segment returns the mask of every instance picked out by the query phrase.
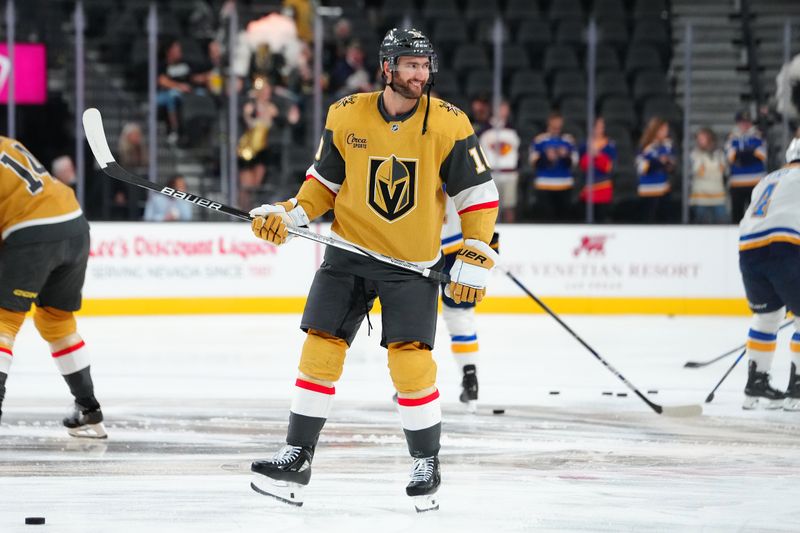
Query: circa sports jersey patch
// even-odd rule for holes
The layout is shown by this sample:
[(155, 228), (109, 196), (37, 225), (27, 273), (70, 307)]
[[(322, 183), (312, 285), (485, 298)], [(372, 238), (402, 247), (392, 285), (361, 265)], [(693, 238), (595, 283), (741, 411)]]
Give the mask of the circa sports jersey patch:
[(393, 155), (387, 158), (369, 157), (369, 181), (367, 193), (367, 202), (371, 209), (382, 218), (392, 223), (400, 219), (413, 210), (416, 206), (417, 188), (417, 175), (418, 159), (401, 159)]
[(346, 143), (354, 148), (367, 149), (367, 139), (364, 137), (360, 137), (353, 133), (349, 133), (346, 138)]

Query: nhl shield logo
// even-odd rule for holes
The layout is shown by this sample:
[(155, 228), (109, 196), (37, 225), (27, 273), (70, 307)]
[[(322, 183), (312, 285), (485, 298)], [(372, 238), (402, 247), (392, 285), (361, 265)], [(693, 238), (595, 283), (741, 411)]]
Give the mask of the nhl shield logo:
[(369, 163), (369, 182), (367, 194), (367, 201), (372, 210), (390, 223), (397, 221), (414, 209), (416, 205), (417, 171), (417, 160), (411, 159), (400, 159), (393, 155), (387, 158), (371, 157)]

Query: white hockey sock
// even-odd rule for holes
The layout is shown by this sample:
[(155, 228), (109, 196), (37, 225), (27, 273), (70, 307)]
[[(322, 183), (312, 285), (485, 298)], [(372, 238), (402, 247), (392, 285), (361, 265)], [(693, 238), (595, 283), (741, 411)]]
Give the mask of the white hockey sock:
[(790, 345), (791, 353), (791, 361), (795, 364), (795, 368), (798, 373), (800, 373), (800, 332), (795, 332), (792, 337)]

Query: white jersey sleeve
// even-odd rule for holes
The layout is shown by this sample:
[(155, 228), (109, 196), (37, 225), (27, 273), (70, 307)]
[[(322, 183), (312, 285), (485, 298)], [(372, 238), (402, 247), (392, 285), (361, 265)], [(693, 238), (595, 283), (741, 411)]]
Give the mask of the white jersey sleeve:
[(800, 246), (800, 165), (791, 165), (768, 174), (757, 184), (752, 193), (751, 202), (740, 224), (740, 238), (739, 245), (740, 251), (762, 247), (777, 242), (786, 242)]
[(457, 252), (460, 249), (463, 242), (463, 237), (461, 227), (461, 220), (454, 202), (452, 198), (447, 196), (445, 218), (441, 235), (442, 251), (445, 255)]

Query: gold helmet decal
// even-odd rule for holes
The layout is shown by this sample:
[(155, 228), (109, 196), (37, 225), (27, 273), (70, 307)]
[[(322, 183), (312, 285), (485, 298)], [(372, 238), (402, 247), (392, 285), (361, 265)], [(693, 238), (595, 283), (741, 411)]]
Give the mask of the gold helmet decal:
[(387, 158), (370, 157), (370, 165), (368, 195), (367, 201), (372, 210), (390, 223), (395, 222), (414, 209), (416, 202), (416, 194), (417, 178), (416, 173), (417, 161), (410, 159), (399, 159), (393, 155)]

